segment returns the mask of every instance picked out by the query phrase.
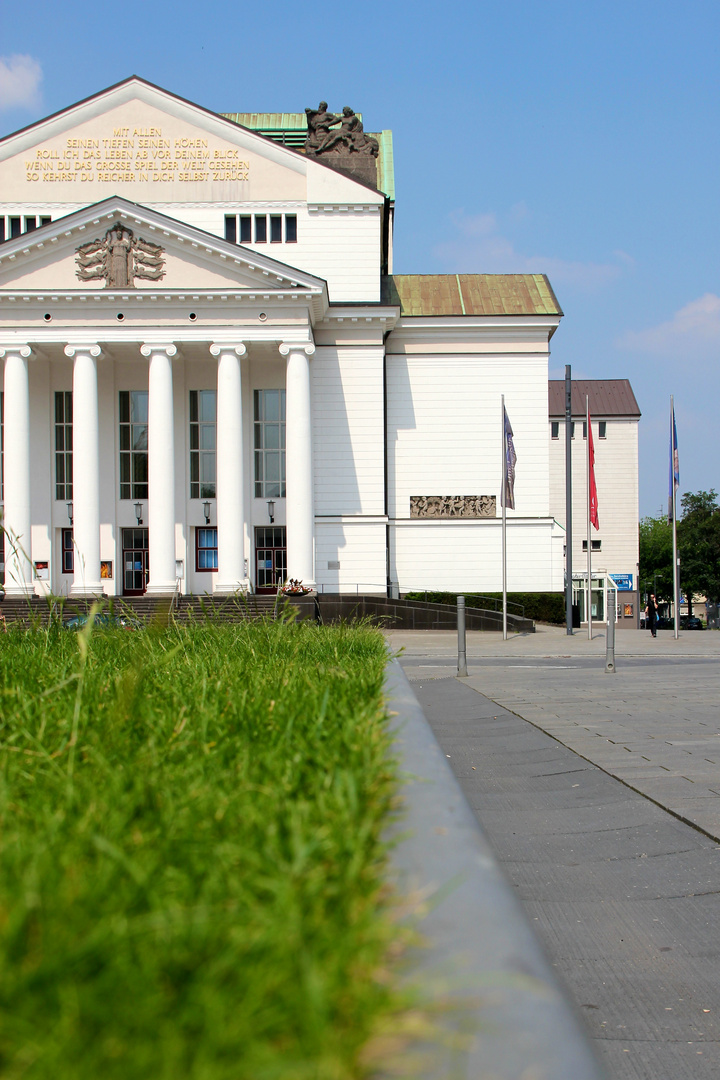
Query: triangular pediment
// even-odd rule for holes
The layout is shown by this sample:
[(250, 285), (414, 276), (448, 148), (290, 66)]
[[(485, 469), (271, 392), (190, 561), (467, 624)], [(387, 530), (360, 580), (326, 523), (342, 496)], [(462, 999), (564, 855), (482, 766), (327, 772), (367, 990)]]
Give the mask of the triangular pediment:
[(0, 248), (0, 292), (29, 292), (66, 291), (94, 293), (110, 289), (151, 291), (226, 290), (283, 294), (295, 290), (321, 298), (327, 297), (326, 283), (317, 277), (217, 237), (151, 209), (115, 196), (4, 243)]
[(140, 204), (271, 202), (285, 201), (383, 204), (382, 194), (340, 172), (134, 76), (113, 87), (0, 140), (0, 189), (4, 202), (26, 204), (36, 201), (42, 205), (96, 203), (106, 195), (119, 194)]

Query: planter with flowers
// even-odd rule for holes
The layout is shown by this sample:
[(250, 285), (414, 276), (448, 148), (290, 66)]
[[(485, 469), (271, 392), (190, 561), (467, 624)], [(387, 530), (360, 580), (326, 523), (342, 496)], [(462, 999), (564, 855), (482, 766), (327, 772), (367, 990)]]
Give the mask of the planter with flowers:
[(312, 590), (311, 588), (303, 585), (302, 581), (295, 579), (288, 579), (284, 584), (281, 589), (282, 594), (288, 596), (302, 596), (310, 594)]

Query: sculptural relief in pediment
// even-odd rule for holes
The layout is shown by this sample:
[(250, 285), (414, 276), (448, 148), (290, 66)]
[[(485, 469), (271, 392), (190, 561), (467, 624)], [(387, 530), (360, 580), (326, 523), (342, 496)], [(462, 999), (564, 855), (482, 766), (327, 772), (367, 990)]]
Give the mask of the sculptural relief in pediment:
[(104, 280), (106, 288), (121, 288), (134, 287), (136, 278), (154, 281), (161, 280), (165, 275), (165, 265), (164, 248), (134, 235), (133, 231), (118, 221), (100, 238), (87, 242), (76, 249), (76, 275), (80, 281)]

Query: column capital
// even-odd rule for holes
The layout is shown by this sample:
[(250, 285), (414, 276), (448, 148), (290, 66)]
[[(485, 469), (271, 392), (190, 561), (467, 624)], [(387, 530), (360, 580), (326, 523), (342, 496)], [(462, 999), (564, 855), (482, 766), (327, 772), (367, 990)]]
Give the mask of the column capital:
[(238, 357), (244, 357), (247, 353), (247, 348), (245, 344), (241, 342), (234, 344), (227, 344), (211, 343), (209, 350), (213, 357), (218, 357), (224, 353), (230, 353), (234, 352)]
[(154, 353), (164, 353), (169, 359), (176, 355), (177, 351), (176, 345), (172, 343), (143, 343), (140, 348), (141, 354), (145, 357), (150, 357)]
[(100, 356), (102, 351), (100, 346), (95, 343), (78, 344), (74, 343), (67, 343), (64, 348), (65, 355), (70, 358), (74, 358), (77, 354), (90, 356), (96, 358)]
[(24, 359), (26, 359), (30, 357), (32, 353), (30, 346), (26, 344), (20, 344), (18, 345), (14, 345), (0, 346), (0, 358), (4, 358), (9, 355), (18, 355)]
[(315, 345), (311, 342), (304, 341), (302, 342), (282, 342), (279, 346), (279, 351), (282, 356), (286, 357), (292, 352), (303, 352), (309, 357), (313, 355), (315, 351)]

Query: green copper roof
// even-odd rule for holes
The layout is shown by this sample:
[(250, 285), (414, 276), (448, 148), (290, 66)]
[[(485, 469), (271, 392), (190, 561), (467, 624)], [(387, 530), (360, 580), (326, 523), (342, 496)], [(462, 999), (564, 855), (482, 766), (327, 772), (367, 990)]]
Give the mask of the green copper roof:
[(383, 278), (382, 299), (384, 303), (399, 306), (401, 316), (442, 316), (563, 315), (546, 274), (462, 274), (458, 275), (392, 275)]
[[(307, 131), (306, 113), (226, 113), (221, 115), (238, 124), (255, 131), (289, 148), (303, 152)], [(392, 132), (388, 129), (378, 133), (367, 132), (379, 141), (378, 169), (378, 181), (379, 189), (394, 202), (395, 196)], [(362, 121), (362, 112), (357, 114)]]

